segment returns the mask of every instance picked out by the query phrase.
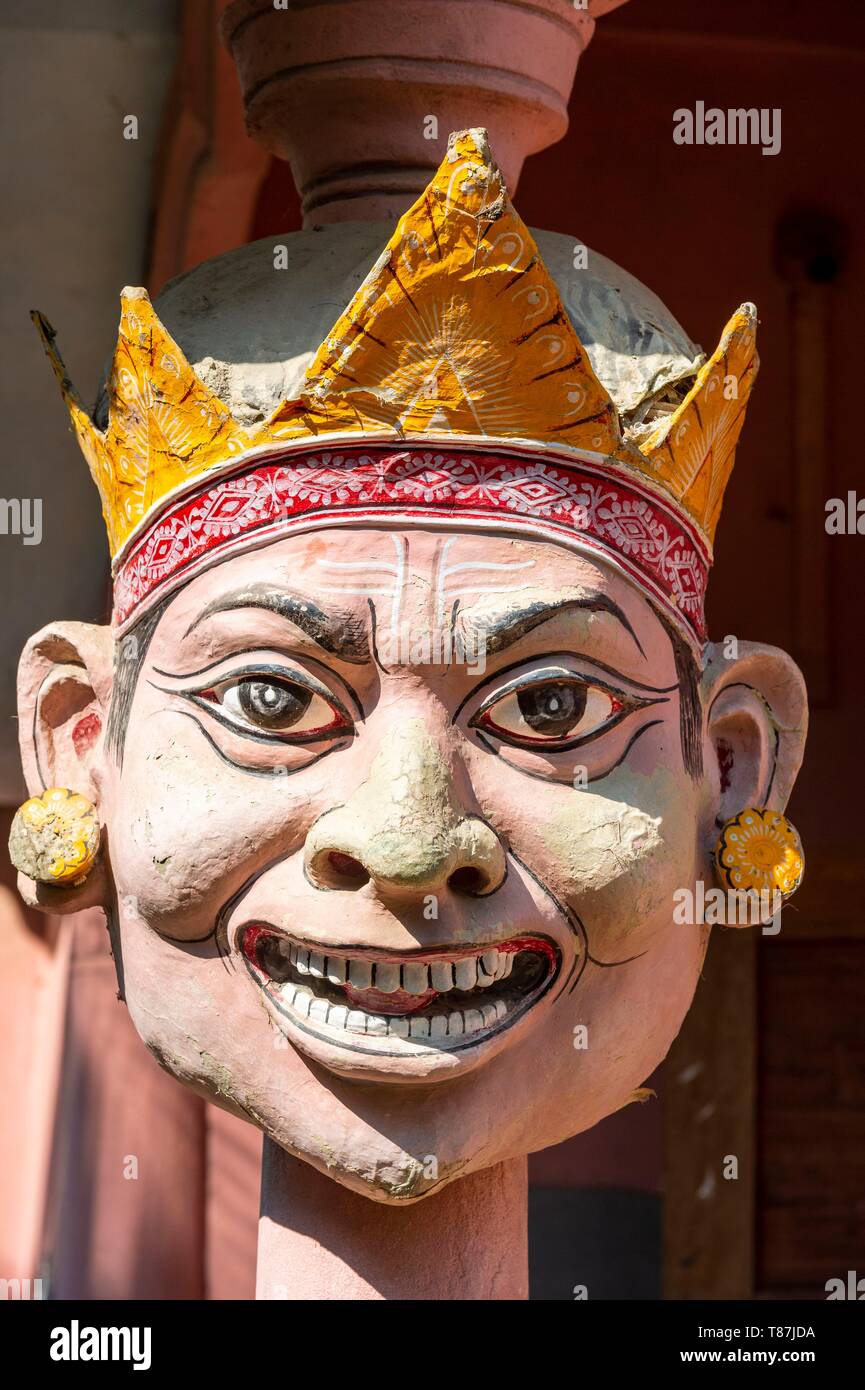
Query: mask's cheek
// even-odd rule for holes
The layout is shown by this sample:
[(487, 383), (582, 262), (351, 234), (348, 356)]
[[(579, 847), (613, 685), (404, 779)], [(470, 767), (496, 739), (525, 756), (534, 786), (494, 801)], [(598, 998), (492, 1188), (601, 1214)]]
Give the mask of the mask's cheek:
[(250, 1073), (264, 1084), (280, 1069), (287, 1085), (292, 1075), (287, 1051), (276, 1051), (277, 1036), (258, 997), (242, 970), (219, 954), (212, 939), (202, 943), (168, 942), (123, 912), (122, 905), (119, 911), (125, 997), (130, 1016), (141, 1039), (165, 1069), (185, 1084), (244, 1115), (253, 1107), (253, 1087), (237, 1085), (237, 1079)]
[[(537, 1058), (538, 1074), (545, 1076), (546, 1090), (537, 1097), (537, 1110), (527, 1126), (537, 1148), (539, 1138), (551, 1145), (589, 1128), (628, 1103), (665, 1058), (692, 1001), (699, 977), (702, 955), (700, 928), (669, 925), (666, 934), (652, 942), (642, 953), (620, 965), (603, 968), (589, 962), (574, 993), (561, 1002), (549, 1030), (541, 1039), (543, 1056)], [(522, 1075), (535, 1075), (533, 1057), (521, 1056)]]
[(203, 760), (200, 748), (186, 747), (178, 738), (138, 752), (129, 751), (110, 799), (108, 821), (112, 874), (122, 913), (167, 936), (188, 941), (203, 938), (213, 931), (218, 913), (235, 893), (277, 854), (291, 854), (302, 844), (311, 799), (288, 779), (257, 778), (230, 768), (215, 758)]
[(545, 844), (563, 876), (566, 901), (582, 917), (588, 936), (590, 951), (603, 960), (614, 960), (646, 948), (658, 935), (671, 929), (676, 889), (693, 884), (696, 860), (696, 801), (683, 779), (661, 770), (649, 776), (622, 777), (617, 788), (609, 778), (603, 795), (590, 795), (582, 809), (554, 817), (544, 831)]
[(633, 954), (672, 926), (676, 889), (693, 885), (697, 866), (699, 787), (683, 776), (658, 767), (650, 776), (621, 770), (604, 779), (602, 792), (598, 783), (579, 789), (558, 786), (536, 787), (531, 802), (531, 815), (511, 815), (507, 833), (512, 850), (524, 861), (529, 869), (582, 919), (591, 953), (605, 962)]

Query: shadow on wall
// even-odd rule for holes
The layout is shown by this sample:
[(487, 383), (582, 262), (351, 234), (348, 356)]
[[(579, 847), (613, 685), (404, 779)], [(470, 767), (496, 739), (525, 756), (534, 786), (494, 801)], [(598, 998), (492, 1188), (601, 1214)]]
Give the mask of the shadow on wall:
[(659, 1194), (616, 1188), (593, 1188), (531, 1187), (529, 1194), (529, 1243), (530, 1299), (535, 1300), (658, 1300), (661, 1296), (662, 1199)]

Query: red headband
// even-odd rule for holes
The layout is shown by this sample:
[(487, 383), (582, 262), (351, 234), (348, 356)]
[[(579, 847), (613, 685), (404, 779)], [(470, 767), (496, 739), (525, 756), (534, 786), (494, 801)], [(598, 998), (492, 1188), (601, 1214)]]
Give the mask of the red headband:
[(229, 554), (295, 532), (339, 524), (426, 524), (458, 528), (482, 524), (595, 552), (612, 563), (664, 607), (698, 648), (705, 642), (704, 605), (710, 558), (695, 526), (642, 481), (592, 461), (425, 448), (351, 447), (260, 459), (204, 488), (173, 499), (120, 560), (115, 575), (115, 623), (125, 629), (154, 595), (169, 591)]

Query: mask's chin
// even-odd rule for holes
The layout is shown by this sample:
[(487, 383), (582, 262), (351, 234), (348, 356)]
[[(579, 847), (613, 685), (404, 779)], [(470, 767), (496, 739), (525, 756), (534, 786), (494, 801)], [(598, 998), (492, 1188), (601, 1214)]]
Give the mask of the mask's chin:
[(561, 971), (562, 951), (550, 938), (525, 932), (469, 949), (448, 946), (407, 953), (334, 947), (305, 943), (268, 925), (256, 923), (243, 927), (235, 936), (242, 958), (276, 1026), (300, 1050), (341, 1075), (393, 1081), (431, 1081), (460, 1075), (512, 1043), (549, 1003), (552, 988)]

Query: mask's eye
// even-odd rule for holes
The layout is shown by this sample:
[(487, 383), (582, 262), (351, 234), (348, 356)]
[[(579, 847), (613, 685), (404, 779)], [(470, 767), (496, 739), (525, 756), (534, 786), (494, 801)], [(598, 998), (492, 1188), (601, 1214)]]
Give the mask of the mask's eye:
[(624, 703), (607, 690), (575, 676), (569, 677), (563, 675), (524, 683), (486, 705), (473, 722), (476, 726), (489, 731), (508, 741), (524, 746), (558, 746), (591, 737), (612, 723), (625, 708)]
[(290, 680), (262, 674), (226, 681), (208, 690), (199, 692), (197, 698), (217, 707), (225, 722), (246, 730), (258, 730), (265, 734), (286, 735), (305, 741), (328, 736), (350, 728), (350, 722), (343, 711), (323, 695), (305, 685)]

